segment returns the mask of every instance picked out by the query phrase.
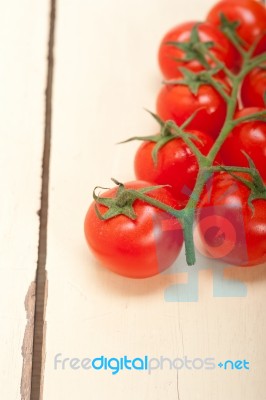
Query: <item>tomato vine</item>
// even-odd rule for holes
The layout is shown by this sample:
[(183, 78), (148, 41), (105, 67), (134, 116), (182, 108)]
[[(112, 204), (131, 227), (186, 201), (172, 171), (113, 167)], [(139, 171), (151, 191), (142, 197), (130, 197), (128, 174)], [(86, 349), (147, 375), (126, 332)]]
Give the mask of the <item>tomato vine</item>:
[[(210, 51), (210, 44), (206, 45), (200, 42), (196, 26), (193, 32), (193, 41), (197, 37), (196, 50), (193, 54), (196, 60), (206, 66), (207, 59), (211, 60), (214, 67), (208, 65), (206, 70), (198, 72), (192, 72), (184, 68), (180, 68), (184, 78), (166, 84), (172, 84), (176, 83), (190, 86), (195, 92), (200, 85), (208, 83), (222, 96), (226, 103), (226, 118), (218, 136), (207, 155), (203, 155), (185, 130), (186, 127), (196, 115), (195, 112), (182, 126), (177, 126), (174, 121), (163, 122), (160, 118), (153, 114), (161, 126), (161, 136), (136, 137), (126, 140), (148, 140), (156, 143), (153, 154), (154, 163), (156, 163), (158, 152), (167, 142), (175, 138), (180, 138), (185, 142), (197, 159), (199, 168), (195, 186), (185, 207), (180, 211), (144, 194), (150, 190), (155, 190), (157, 186), (142, 190), (126, 189), (120, 182), (114, 181), (120, 187), (121, 197), (115, 202), (104, 199), (94, 194), (95, 203), (103, 204), (110, 209), (105, 215), (104, 219), (112, 218), (120, 213), (126, 215), (130, 218), (135, 218), (133, 207), (134, 200), (139, 199), (164, 211), (178, 219), (183, 226), (187, 265), (193, 265), (196, 261), (193, 234), (193, 226), (197, 206), (205, 184), (214, 172), (225, 171), (229, 173), (236, 179), (241, 180), (251, 191), (249, 204), (252, 208), (252, 201), (259, 198), (266, 199), (266, 187), (252, 160), (248, 156), (249, 167), (225, 166), (214, 164), (215, 159), (221, 147), (233, 128), (241, 123), (254, 120), (266, 121), (266, 109), (234, 120), (234, 115), (237, 107), (238, 95), (241, 84), (246, 75), (253, 69), (266, 61), (266, 53), (255, 56), (253, 54), (260, 38), (247, 50), (236, 33), (237, 24), (229, 23), (223, 15), (222, 22), (224, 33), (234, 46), (242, 58), (242, 64), (238, 72), (233, 72)], [(226, 88), (215, 79), (215, 74), (222, 71), (231, 84), (231, 93), (226, 92)], [(238, 177), (234, 172), (241, 172), (248, 173), (251, 177), (251, 181)], [(182, 45), (182, 51), (191, 53), (191, 45)], [(102, 216), (98, 213), (99, 219)]]

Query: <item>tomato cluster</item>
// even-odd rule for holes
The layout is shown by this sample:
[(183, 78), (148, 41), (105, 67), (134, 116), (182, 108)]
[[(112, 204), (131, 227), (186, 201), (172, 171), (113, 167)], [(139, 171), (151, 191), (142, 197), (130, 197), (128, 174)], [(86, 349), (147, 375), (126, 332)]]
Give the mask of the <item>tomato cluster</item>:
[[(182, 247), (189, 206), (194, 206), (194, 217), (201, 242), (201, 250), (206, 256), (238, 266), (248, 266), (260, 264), (266, 260), (266, 107), (266, 58), (251, 68), (253, 62), (266, 52), (266, 8), (257, 0), (220, 0), (209, 12), (205, 22), (192, 21), (180, 24), (166, 33), (159, 46), (158, 57), (159, 66), (165, 80), (157, 97), (155, 117), (160, 125), (160, 133), (144, 138), (135, 155), (134, 166), (137, 180), (124, 185), (116, 182), (118, 186), (99, 196), (94, 193), (94, 200), (85, 217), (85, 236), (90, 248), (103, 265), (121, 275), (136, 278), (143, 278), (158, 274), (170, 266), (176, 259)], [(195, 199), (191, 198), (198, 180), (202, 179), (204, 167), (208, 173)]]

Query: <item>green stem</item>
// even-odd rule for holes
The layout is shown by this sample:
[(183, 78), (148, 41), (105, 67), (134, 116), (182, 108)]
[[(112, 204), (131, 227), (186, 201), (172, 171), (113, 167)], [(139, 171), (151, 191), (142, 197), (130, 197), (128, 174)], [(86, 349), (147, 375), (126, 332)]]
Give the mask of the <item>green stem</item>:
[(240, 71), (239, 75), (244, 78), (245, 75), (253, 69), (263, 63), (266, 62), (266, 52), (263, 53), (255, 57), (248, 60), (245, 66), (242, 71)]
[[(223, 127), (219, 135), (210, 151), (207, 157), (212, 164), (214, 160), (222, 145), (233, 128), (237, 125), (234, 120), (234, 115), (237, 104), (237, 98), (240, 85), (244, 78), (251, 69), (260, 64), (262, 60), (266, 60), (266, 53), (262, 53), (264, 54), (258, 56), (254, 58), (250, 62), (248, 58), (238, 75), (234, 76), (232, 80), (232, 92), (230, 97), (227, 103), (227, 112)], [(252, 116), (247, 117), (242, 117), (238, 119), (239, 122), (243, 122)], [(264, 110), (257, 114), (265, 114)]]
[(260, 119), (260, 117), (265, 117), (266, 120), (266, 110), (262, 110), (262, 111), (241, 117), (238, 118), (232, 121), (232, 126), (234, 127), (244, 122), (252, 121), (258, 119)]
[(210, 77), (209, 80), (209, 82), (216, 90), (224, 99), (227, 103), (228, 102), (230, 101), (230, 97), (223, 88), (221, 84), (214, 79), (215, 78)]
[[(234, 122), (234, 115), (237, 103), (239, 88), (243, 79), (250, 70), (262, 62), (266, 60), (266, 54), (260, 55), (249, 61), (251, 56), (245, 52), (243, 68), (239, 73), (240, 74), (231, 76), (232, 88), (231, 96), (226, 99), (227, 103), (227, 111), (224, 123), (220, 133), (205, 159), (203, 160), (199, 158), (199, 171), (194, 189), (188, 202), (184, 210), (185, 216), (187, 211), (189, 211), (189, 219), (184, 219), (184, 232), (186, 251), (186, 256), (188, 265), (192, 264), (195, 257), (195, 253), (194, 246), (192, 229), (193, 223), (191, 219), (193, 220), (195, 216), (195, 210), (204, 186), (204, 185), (216, 167), (219, 172), (221, 168), (213, 166), (214, 160), (222, 145), (233, 128), (236, 124)], [(250, 169), (246, 168), (239, 168), (239, 171), (244, 172), (250, 172)], [(212, 166), (213, 170), (207, 169)], [(239, 47), (238, 42), (236, 47)]]
[(246, 60), (248, 56), (248, 53), (246, 51), (239, 42), (235, 35), (230, 31), (226, 30), (224, 32), (225, 34), (229, 39), (235, 47), (242, 57), (244, 61), (245, 60)]
[(208, 50), (207, 49), (207, 54), (210, 59), (215, 63), (217, 67), (221, 68), (221, 70), (223, 70), (228, 77), (229, 79), (233, 79), (233, 78), (235, 75), (231, 72), (229, 68), (227, 68), (225, 64), (216, 57), (213, 53)]
[(196, 183), (194, 189), (186, 206), (182, 211), (184, 215), (182, 226), (183, 224), (184, 234), (185, 246), (186, 258), (187, 264), (190, 266), (195, 264), (196, 259), (195, 254), (195, 250), (193, 234), (193, 224), (195, 217), (195, 212), (197, 204), (199, 200), (200, 195), (205, 184), (211, 175), (211, 172), (204, 170), (200, 169), (198, 175)]
[(191, 213), (185, 217), (182, 226), (183, 224), (184, 233), (185, 251), (187, 264), (190, 266), (194, 265), (196, 261), (195, 250), (195, 248), (193, 238), (193, 227), (194, 217), (194, 213), (195, 212)]
[(170, 206), (169, 206), (162, 202), (144, 194), (134, 190), (127, 189), (127, 192), (132, 193), (134, 196), (136, 198), (154, 206), (162, 210), (171, 215), (172, 215), (178, 219), (182, 219), (183, 217), (183, 210), (177, 210)]
[(260, 41), (264, 36), (265, 33), (263, 33), (255, 39), (253, 43), (250, 47), (247, 52), (249, 58), (252, 58), (252, 56), (256, 48)]
[[(190, 137), (185, 134), (184, 135), (183, 129), (177, 126), (173, 123), (172, 124), (172, 128), (176, 133), (177, 134), (182, 135), (182, 139), (187, 145), (191, 150), (196, 157), (199, 164), (204, 163), (206, 158), (201, 152), (190, 138)], [(170, 120), (169, 122), (171, 122)]]
[(207, 167), (206, 170), (207, 171), (214, 173), (217, 172), (224, 172), (228, 171), (233, 172), (239, 172), (252, 174), (251, 169), (248, 167), (227, 166), (226, 166), (210, 166), (212, 167)]
[(136, 198), (154, 206), (164, 211), (178, 219), (181, 223), (184, 231), (185, 247), (186, 258), (188, 266), (194, 265), (196, 260), (195, 254), (195, 250), (193, 238), (193, 229), (194, 215), (195, 209), (193, 208), (189, 209), (177, 210), (151, 197), (136, 191), (128, 189), (127, 193), (133, 192), (135, 198)]
[(237, 97), (239, 88), (241, 81), (240, 77), (239, 76), (234, 78), (232, 91), (230, 99), (227, 104), (227, 111), (225, 121), (220, 133), (209, 152), (207, 156), (211, 164), (215, 161), (214, 160), (222, 145), (231, 131), (233, 127), (232, 123), (235, 111), (237, 104)]
[(134, 190), (127, 189), (127, 194), (132, 193), (136, 199), (137, 198), (162, 210), (178, 219), (181, 223), (184, 231), (185, 247), (186, 258), (188, 266), (194, 265), (196, 260), (195, 254), (195, 250), (193, 238), (193, 227), (195, 208), (185, 209), (181, 210), (177, 210), (151, 197), (141, 193)]

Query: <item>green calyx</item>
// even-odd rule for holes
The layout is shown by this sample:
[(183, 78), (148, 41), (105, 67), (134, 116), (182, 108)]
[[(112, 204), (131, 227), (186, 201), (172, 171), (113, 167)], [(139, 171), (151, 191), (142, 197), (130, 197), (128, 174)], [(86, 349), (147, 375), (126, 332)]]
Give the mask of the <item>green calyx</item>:
[(207, 42), (202, 42), (199, 36), (198, 29), (199, 23), (194, 26), (191, 32), (190, 40), (184, 43), (182, 42), (176, 42), (174, 41), (166, 42), (166, 46), (167, 45), (173, 46), (178, 48), (184, 52), (184, 58), (179, 59), (175, 58), (176, 61), (188, 62), (196, 59), (208, 70), (210, 66), (206, 58), (206, 50), (214, 46), (214, 42), (211, 41)]
[[(189, 70), (189, 69), (182, 67), (179, 68), (183, 76), (181, 79), (164, 81), (163, 83), (167, 85), (176, 85), (176, 84), (188, 86), (193, 94), (197, 96), (199, 88), (203, 85), (209, 84), (212, 85), (213, 83), (213, 76), (217, 74), (220, 70), (221, 72), (221, 67), (217, 67), (212, 69), (201, 71), (196, 73)], [(224, 90), (224, 87), (220, 82), (216, 81), (217, 88), (219, 86), (220, 90)]]
[(177, 126), (174, 121), (169, 120), (165, 122), (161, 120), (159, 116), (147, 110), (160, 125), (160, 130), (159, 134), (147, 136), (138, 136), (132, 137), (124, 141), (120, 142), (120, 144), (125, 143), (136, 140), (152, 142), (156, 143), (152, 151), (152, 158), (155, 165), (157, 165), (158, 161), (158, 154), (161, 148), (174, 139), (181, 138), (194, 148), (195, 146), (192, 141), (201, 141), (194, 135), (190, 134), (184, 131), (184, 130), (189, 124), (193, 119), (200, 109), (199, 109), (188, 118), (188, 120), (180, 127)]
[[(148, 192), (167, 186), (168, 185), (162, 185), (152, 186), (135, 190), (131, 189), (127, 189), (123, 184), (112, 178), (112, 180), (118, 187), (115, 197), (111, 198), (105, 197), (101, 197), (95, 193), (97, 189), (107, 189), (98, 186), (94, 188), (93, 197), (96, 203), (95, 208), (96, 213), (99, 219), (104, 220), (108, 220), (115, 217), (119, 215), (123, 215), (133, 220), (137, 220), (137, 216), (134, 210), (133, 205), (136, 199), (140, 198), (142, 194), (143, 195)], [(100, 204), (108, 208), (108, 209), (104, 214), (100, 213), (97, 204)]]
[(240, 24), (239, 21), (231, 21), (222, 13), (221, 12), (220, 19), (220, 26), (221, 30), (229, 36), (234, 36), (238, 43), (242, 45), (244, 44), (244, 41), (238, 36), (237, 32), (237, 28), (238, 28)]
[[(241, 151), (247, 159), (249, 164), (249, 168), (242, 168), (232, 167), (220, 166), (221, 170), (222, 170), (228, 173), (232, 176), (238, 181), (242, 183), (250, 189), (250, 194), (248, 200), (248, 204), (252, 212), (254, 212), (254, 206), (252, 202), (255, 200), (261, 199), (266, 200), (266, 187), (261, 176), (254, 163), (250, 156), (244, 151)], [(251, 176), (251, 179), (246, 179), (232, 172), (235, 168), (235, 173), (238, 170), (247, 173)]]
[(237, 32), (237, 28), (239, 27), (240, 23), (239, 21), (231, 21), (222, 13), (221, 12), (220, 19), (220, 27), (223, 32), (231, 42), (241, 55), (244, 59), (247, 59), (247, 53), (245, 49), (247, 47), (247, 43), (239, 36)]

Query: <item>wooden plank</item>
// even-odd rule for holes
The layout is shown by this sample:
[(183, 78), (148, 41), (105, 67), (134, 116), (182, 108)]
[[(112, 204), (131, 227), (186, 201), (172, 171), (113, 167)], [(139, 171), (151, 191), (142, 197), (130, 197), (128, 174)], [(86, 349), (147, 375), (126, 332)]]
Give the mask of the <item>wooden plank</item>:
[(38, 1), (28, 0), (24, 2), (12, 0), (8, 2), (1, 2), (0, 31), (0, 47), (1, 53), (0, 74), (1, 78), (0, 159), (0, 175), (1, 185), (0, 208), (0, 256), (1, 260), (0, 271), (0, 356), (1, 360), (0, 373), (0, 390), (2, 399), (30, 399), (32, 345), (35, 296), (35, 277), (38, 253), (39, 227), (39, 218), (37, 214), (40, 207), (41, 170), (44, 124), (44, 96), (46, 81), (46, 61), (48, 26), (48, 14), (49, 4), (46, 0)]
[[(113, 144), (128, 137), (153, 133), (156, 126), (143, 110), (142, 106), (154, 110), (156, 94), (160, 86), (161, 78), (156, 61), (158, 43), (167, 29), (185, 20), (202, 19), (214, 1), (187, 2), (183, 0), (157, 1), (106, 1), (58, 0), (55, 78), (53, 104), (53, 142), (49, 206), (47, 269), (49, 284), (47, 315), (46, 355), (44, 385), (44, 399), (96, 398), (101, 399), (152, 399), (221, 400), (227, 398), (238, 400), (263, 399), (265, 395), (263, 383), (265, 350), (266, 316), (264, 312), (266, 266), (251, 270), (217, 269), (213, 277), (212, 264), (200, 257), (196, 267), (189, 274), (183, 256), (177, 261), (178, 272), (174, 271), (144, 281), (134, 281), (117, 276), (101, 268), (86, 247), (83, 232), (83, 222), (93, 187), (99, 184), (103, 186), (109, 185), (111, 175), (122, 181), (133, 179), (132, 159), (136, 147), (134, 143), (118, 147)], [(114, 376), (110, 370), (95, 371), (70, 369), (68, 360), (64, 369), (59, 361), (55, 369), (56, 354), (59, 360), (65, 358), (122, 357), (126, 355), (131, 358), (137, 357), (200, 358), (215, 358), (215, 370), (183, 368), (179, 370), (167, 368), (167, 359), (163, 370), (157, 369), (150, 372), (122, 371)], [(226, 371), (216, 365), (227, 360), (247, 359), (251, 364), (251, 371)], [(183, 297), (175, 298), (170, 286), (177, 285)], [(233, 278), (238, 279), (233, 286), (229, 284)]]

